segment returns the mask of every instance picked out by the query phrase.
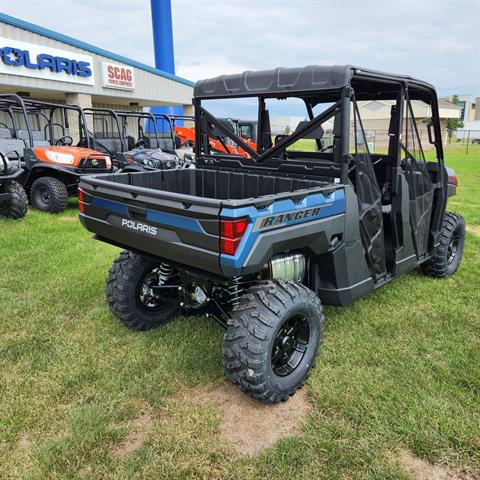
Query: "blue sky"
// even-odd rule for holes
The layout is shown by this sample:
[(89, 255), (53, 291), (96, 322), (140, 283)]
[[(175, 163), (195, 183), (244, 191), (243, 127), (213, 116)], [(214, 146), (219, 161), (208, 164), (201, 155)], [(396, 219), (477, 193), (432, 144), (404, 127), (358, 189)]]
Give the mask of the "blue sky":
[[(347, 0), (326, 1), (320, 0), (172, 0), (174, 37), (177, 74), (192, 80), (228, 73), (285, 66), (299, 66), (311, 64), (352, 64), (415, 76), (435, 85), (440, 95), (465, 94), (480, 96), (480, 0), (445, 1), (411, 0), (385, 0), (381, 1)], [(3, 0), (0, 4), (2, 12), (27, 20), (148, 64), (154, 63), (149, 0), (41, 0)]]

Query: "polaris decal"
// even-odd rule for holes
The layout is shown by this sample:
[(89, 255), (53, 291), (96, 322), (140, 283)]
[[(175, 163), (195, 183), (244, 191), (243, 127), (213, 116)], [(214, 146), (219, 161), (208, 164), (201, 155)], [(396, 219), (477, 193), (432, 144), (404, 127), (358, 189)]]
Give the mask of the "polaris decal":
[(258, 217), (253, 230), (255, 231), (278, 227), (302, 220), (314, 219), (319, 216), (322, 208), (327, 208), (333, 204), (326, 204), (321, 206), (300, 210), (296, 210), (266, 217)]
[(139, 231), (151, 235), (155, 236), (157, 233), (157, 227), (153, 226), (143, 223), (127, 219), (122, 219), (121, 224), (122, 227), (125, 227), (132, 230)]

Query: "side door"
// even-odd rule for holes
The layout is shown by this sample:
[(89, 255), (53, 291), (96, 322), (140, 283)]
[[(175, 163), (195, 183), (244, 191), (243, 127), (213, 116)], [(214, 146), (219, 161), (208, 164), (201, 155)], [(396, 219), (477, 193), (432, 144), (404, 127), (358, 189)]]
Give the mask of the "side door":
[(374, 280), (379, 281), (386, 276), (386, 260), (385, 237), (382, 208), (382, 194), (375, 173), (372, 158), (360, 115), (357, 103), (354, 98), (353, 103), (353, 120), (350, 133), (350, 155), (353, 159), (353, 163), (350, 167), (350, 177), (353, 183), (358, 200), (359, 210), (359, 222), (361, 239), (364, 247), (367, 263)]
[(407, 94), (404, 113), (403, 135), (400, 144), (401, 152), (401, 167), (403, 171), (409, 187), (410, 221), (414, 246), (418, 258), (421, 258), (427, 254), (431, 221), (432, 217), (434, 193), (435, 187), (428, 169), (416, 119), (414, 113), (414, 107)]

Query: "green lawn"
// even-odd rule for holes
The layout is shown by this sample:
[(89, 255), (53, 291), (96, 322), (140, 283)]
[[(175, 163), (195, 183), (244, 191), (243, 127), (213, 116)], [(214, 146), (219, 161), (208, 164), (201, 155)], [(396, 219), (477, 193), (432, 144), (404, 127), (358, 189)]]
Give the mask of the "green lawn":
[[(219, 434), (220, 413), (211, 405), (187, 405), (178, 399), (182, 390), (222, 382), (221, 358), (222, 328), (204, 318), (181, 318), (158, 330), (138, 334), (126, 329), (109, 313), (102, 293), (107, 271), (119, 250), (93, 240), (77, 221), (76, 200), (64, 215), (52, 216), (32, 211), (21, 221), (0, 220), (0, 478), (109, 478), (228, 479), (343, 478), (410, 479), (397, 460), (401, 450), (438, 464), (480, 475), (480, 254), (480, 237), (469, 231), (464, 259), (457, 275), (446, 280), (431, 280), (415, 270), (348, 308), (326, 307), (325, 342), (318, 362), (305, 388), (313, 406), (301, 432), (252, 458), (237, 456)], [(467, 156), (451, 148), (447, 153), (448, 162), (460, 175), (460, 195), (450, 202), (450, 208), (462, 213), (470, 226), (480, 226), (480, 149)], [(144, 442), (121, 458), (114, 453), (129, 435), (129, 422), (146, 414), (152, 423)]]

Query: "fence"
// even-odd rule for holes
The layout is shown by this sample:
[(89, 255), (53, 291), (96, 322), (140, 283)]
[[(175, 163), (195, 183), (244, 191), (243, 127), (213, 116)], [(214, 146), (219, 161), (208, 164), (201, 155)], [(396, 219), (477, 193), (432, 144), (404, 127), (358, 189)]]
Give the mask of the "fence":
[(466, 154), (473, 153), (479, 154), (480, 149), (476, 146), (480, 144), (480, 130), (465, 130), (460, 130), (445, 132), (445, 144), (453, 147), (453, 146), (465, 149)]
[[(443, 145), (446, 146), (464, 149), (466, 154), (479, 154), (480, 148), (476, 146), (480, 144), (480, 130), (458, 130), (454, 131), (444, 130), (442, 134)], [(365, 128), (365, 135), (370, 153), (381, 153), (387, 151), (390, 137), (387, 130), (369, 130)], [(430, 150), (434, 148), (429, 141), (427, 129), (422, 126), (418, 131), (423, 150)], [(307, 142), (311, 143), (311, 149), (315, 149), (314, 140), (301, 140), (291, 147), (292, 150), (304, 150)], [(333, 135), (329, 130), (323, 134), (322, 141), (325, 147), (333, 143)], [(283, 134), (287, 131), (291, 133), (294, 129), (285, 127), (283, 130), (277, 126), (277, 130)], [(354, 143), (353, 134), (350, 140), (352, 146)]]

